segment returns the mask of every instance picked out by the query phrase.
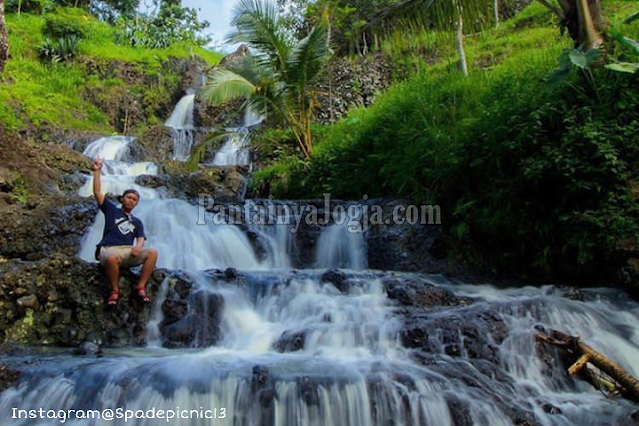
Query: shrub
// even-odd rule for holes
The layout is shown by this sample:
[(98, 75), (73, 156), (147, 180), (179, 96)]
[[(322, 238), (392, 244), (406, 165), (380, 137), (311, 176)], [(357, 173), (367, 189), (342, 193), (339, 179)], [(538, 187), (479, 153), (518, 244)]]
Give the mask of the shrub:
[(76, 12), (71, 9), (63, 9), (55, 14), (47, 14), (42, 32), (44, 36), (54, 39), (58, 39), (67, 37), (74, 36), (80, 39), (84, 38), (88, 35), (89, 31), (88, 17), (85, 14)]
[(47, 38), (38, 46), (38, 54), (41, 60), (51, 63), (64, 62), (70, 61), (78, 55), (80, 40), (77, 36), (71, 35), (69, 36), (60, 38), (53, 41)]

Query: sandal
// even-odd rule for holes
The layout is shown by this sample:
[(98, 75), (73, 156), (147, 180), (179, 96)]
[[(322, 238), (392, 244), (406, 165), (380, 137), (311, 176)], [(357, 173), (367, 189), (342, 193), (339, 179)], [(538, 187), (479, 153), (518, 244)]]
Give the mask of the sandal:
[(150, 303), (150, 299), (147, 294), (144, 287), (136, 287), (135, 290), (136, 291), (138, 296), (143, 303)]
[(118, 302), (119, 298), (120, 292), (119, 290), (112, 290), (108, 299), (108, 305), (111, 306), (116, 306)]

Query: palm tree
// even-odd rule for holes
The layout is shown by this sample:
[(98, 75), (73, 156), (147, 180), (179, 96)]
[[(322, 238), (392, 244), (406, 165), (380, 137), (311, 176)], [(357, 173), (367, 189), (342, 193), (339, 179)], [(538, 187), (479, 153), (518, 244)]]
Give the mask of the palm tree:
[(230, 37), (228, 41), (246, 43), (254, 52), (253, 68), (250, 73), (218, 69), (210, 75), (210, 82), (203, 95), (211, 104), (220, 104), (235, 98), (246, 98), (245, 106), (249, 107), (265, 116), (267, 120), (272, 120), (289, 127), (292, 131), (305, 157), (310, 157), (312, 150), (311, 122), (318, 103), (315, 85), (325, 70), (329, 53), (325, 24), (321, 23), (312, 28), (306, 37), (301, 40), (295, 40), (280, 27), (276, 6), (270, 0), (241, 0), (236, 8), (232, 23), (237, 29)]

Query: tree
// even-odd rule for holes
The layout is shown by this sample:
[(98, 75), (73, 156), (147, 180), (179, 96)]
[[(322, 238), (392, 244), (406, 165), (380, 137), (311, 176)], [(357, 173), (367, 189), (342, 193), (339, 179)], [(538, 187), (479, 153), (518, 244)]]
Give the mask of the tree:
[(567, 29), (570, 36), (574, 41), (576, 48), (580, 48), (585, 51), (595, 48), (599, 48), (603, 43), (603, 17), (602, 17), (600, 0), (556, 0), (556, 4), (551, 0), (537, 0), (542, 4), (556, 14), (560, 20), (561, 26)]
[(495, 0), (405, 0), (392, 5), (380, 13), (364, 30), (376, 33), (391, 33), (401, 29), (418, 30), (454, 30), (456, 45), (459, 57), (459, 66), (464, 75), (468, 75), (468, 69), (463, 41), (464, 27), (464, 21), (479, 24), (489, 20), (490, 15), (494, 16)]
[(320, 23), (313, 27), (303, 39), (297, 41), (279, 25), (280, 19), (276, 6), (271, 1), (251, 0), (241, 0), (236, 9), (232, 23), (237, 29), (228, 40), (235, 43), (245, 43), (255, 52), (252, 69), (237, 73), (229, 70), (218, 69), (211, 74), (209, 85), (202, 96), (213, 104), (220, 104), (235, 98), (247, 98), (245, 105), (265, 116), (267, 120), (273, 120), (291, 129), (305, 157), (310, 157), (312, 150), (312, 140), (311, 125), (315, 109), (318, 105), (316, 83), (324, 73), (329, 55), (326, 24)]
[(9, 45), (8, 35), (6, 28), (4, 8), (5, 7), (4, 0), (0, 0), (0, 74), (2, 74), (5, 65), (8, 59)]

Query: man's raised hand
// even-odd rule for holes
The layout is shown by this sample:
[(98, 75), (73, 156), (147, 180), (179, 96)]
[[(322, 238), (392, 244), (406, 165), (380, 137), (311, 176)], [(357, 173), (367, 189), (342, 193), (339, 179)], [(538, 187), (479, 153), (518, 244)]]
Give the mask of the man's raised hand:
[(94, 161), (93, 166), (93, 170), (96, 171), (101, 171), (102, 169), (103, 163), (103, 159), (98, 158)]

